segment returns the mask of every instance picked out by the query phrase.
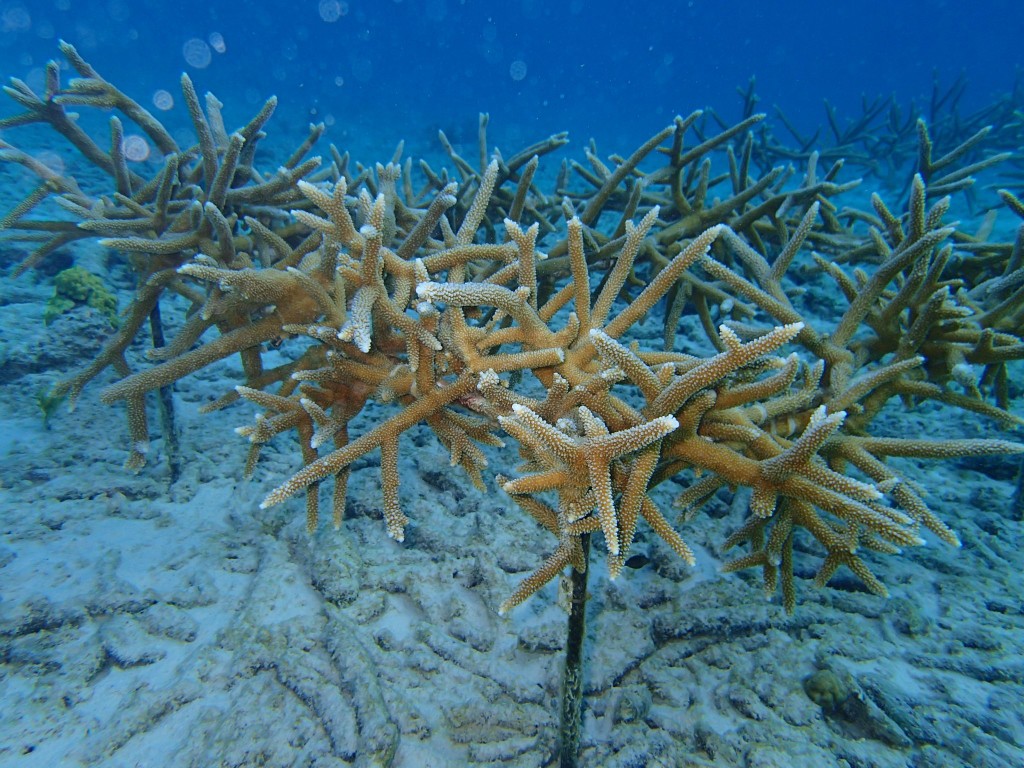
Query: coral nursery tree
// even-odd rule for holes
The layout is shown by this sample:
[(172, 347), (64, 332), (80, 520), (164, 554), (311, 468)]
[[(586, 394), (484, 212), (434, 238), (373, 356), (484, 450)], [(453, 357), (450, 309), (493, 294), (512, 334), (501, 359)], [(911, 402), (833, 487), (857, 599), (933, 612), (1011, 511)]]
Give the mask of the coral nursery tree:
[[(932, 399), (1010, 424), (1007, 365), (1022, 356), (1021, 243), (990, 243), (947, 222), (950, 196), (997, 157), (967, 165), (935, 188), (928, 177), (968, 156), (973, 138), (933, 163), (927, 127), (919, 123), (921, 173), (912, 176), (905, 206), (891, 206), (874, 196), (871, 211), (839, 210), (832, 200), (858, 183), (839, 181), (841, 162), (820, 173), (812, 153), (802, 174), (781, 165), (755, 177), (751, 160), (775, 146), (753, 140), (761, 114), (714, 132), (700, 112), (674, 121), (631, 154), (606, 164), (591, 145), (586, 164), (564, 165), (553, 195), (540, 192), (539, 159), (566, 142), (559, 134), (509, 157), (489, 156), (482, 116), (478, 168), (443, 139), (455, 176), (420, 163), (424, 184), (414, 187), (412, 161), (363, 168), (331, 146), (326, 158), (306, 157), (321, 134), (321, 125), (272, 173), (258, 167), (257, 150), (276, 103), (271, 99), (248, 124), (229, 134), (214, 96), (201, 101), (187, 75), (181, 85), (197, 141), (184, 148), (145, 109), (99, 75), (69, 44), (61, 50), (80, 77), (63, 86), (51, 62), (42, 95), (15, 79), (5, 90), (25, 111), (0, 122), (0, 129), (46, 123), (100, 171), (106, 183), (96, 192), (5, 143), (0, 157), (33, 171), (39, 183), (1, 224), (35, 245), (21, 271), (77, 239), (99, 237), (102, 245), (125, 255), (137, 278), (136, 295), (101, 353), (59, 389), (73, 398), (108, 367), (117, 379), (100, 391), (101, 400), (127, 406), (130, 469), (144, 465), (147, 394), (237, 354), (242, 378), (207, 409), (249, 400), (260, 412), (241, 432), (251, 443), (246, 475), (257, 469), (261, 445), (294, 431), (302, 467), (267, 495), (264, 507), (304, 493), (307, 527), (318, 527), (320, 484), (332, 483), (334, 524), (341, 525), (352, 462), (379, 449), (381, 504), (386, 534), (402, 542), (406, 525), (398, 466), (404, 431), (425, 424), (478, 487), (485, 488), (486, 452), (515, 443), (521, 463), (514, 476), (497, 476), (497, 487), (552, 536), (550, 551), (497, 609), (506, 613), (568, 569), (575, 575), (572, 634), (580, 643), (590, 537), (598, 536), (612, 577), (620, 576), (641, 519), (688, 563), (694, 554), (649, 492), (672, 477), (686, 487), (675, 503), (689, 521), (719, 489), (750, 488), (748, 515), (725, 544), (745, 548), (725, 569), (758, 568), (768, 595), (780, 591), (787, 612), (795, 606), (794, 538), (800, 530), (817, 543), (819, 587), (845, 566), (875, 594), (887, 593), (869, 565), (872, 557), (922, 543), (925, 529), (955, 547), (959, 541), (889, 458), (948, 458), (1024, 451), (1010, 440), (897, 438), (872, 435), (872, 422), (886, 404)], [(847, 303), (832, 319), (809, 317), (792, 298), (793, 265), (825, 273)], [(151, 349), (141, 364), (128, 351), (160, 302), (186, 302), (187, 318), (165, 345)], [(580, 650), (570, 649), (561, 760), (574, 763), (579, 741)], [(124, 157), (122, 119), (134, 123), (164, 156), (147, 177)], [(111, 109), (109, 150), (81, 129), (67, 107)], [(350, 425), (371, 401), (388, 409), (386, 417), (355, 435)], [(676, 338), (682, 312), (695, 312), (704, 330), (703, 340)], [(662, 328), (662, 344), (639, 344), (645, 322)], [(265, 367), (267, 347), (281, 348), (287, 363)], [(1002, 202), (1020, 216), (1024, 206), (1006, 191)], [(953, 259), (979, 265), (952, 274)]]

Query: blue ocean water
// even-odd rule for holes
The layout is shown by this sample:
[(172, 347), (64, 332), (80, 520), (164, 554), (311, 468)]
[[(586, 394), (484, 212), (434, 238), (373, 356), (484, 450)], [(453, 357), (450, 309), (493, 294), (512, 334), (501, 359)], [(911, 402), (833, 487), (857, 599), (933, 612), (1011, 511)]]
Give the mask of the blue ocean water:
[(178, 73), (188, 71), (201, 91), (214, 91), (239, 120), (271, 93), (281, 98), (281, 114), (293, 120), (328, 121), (331, 140), (391, 146), (403, 138), (414, 144), (432, 140), (437, 128), (474, 135), (477, 112), (490, 112), (495, 139), (510, 144), (567, 129), (578, 143), (592, 138), (623, 152), (678, 115), (709, 106), (734, 119), (741, 105), (735, 90), (756, 75), (760, 110), (778, 106), (807, 134), (824, 123), (823, 99), (828, 99), (840, 117), (858, 117), (862, 99), (893, 95), (899, 103), (927, 104), (935, 80), (945, 89), (962, 75), (970, 82), (962, 103), (966, 112), (981, 105), (994, 93), (1009, 91), (1024, 61), (1018, 36), (1024, 19), (1014, 0), (924, 2), (867, 0), (861, 2), (656, 0), (636, 5), (588, 0), (487, 2), (483, 0), (264, 0), (257, 2), (126, 0), (10, 0), (0, 11), (0, 60), (4, 72), (38, 83), (44, 62), (54, 56), (57, 37), (71, 41), (109, 79), (119, 83), (143, 103), (162, 90), (176, 95)]

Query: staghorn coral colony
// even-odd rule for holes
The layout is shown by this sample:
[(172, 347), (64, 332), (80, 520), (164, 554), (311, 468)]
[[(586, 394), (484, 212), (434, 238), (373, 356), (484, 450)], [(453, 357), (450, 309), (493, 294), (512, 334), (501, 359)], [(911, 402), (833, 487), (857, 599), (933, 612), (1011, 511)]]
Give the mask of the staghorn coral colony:
[[(455, 175), (405, 159), (363, 168), (332, 146), (326, 158), (307, 157), (324, 129), (318, 125), (275, 171), (258, 167), (258, 148), (275, 107), (272, 99), (240, 130), (227, 132), (216, 97), (200, 99), (188, 76), (181, 78), (196, 143), (184, 148), (144, 108), (100, 76), (69, 44), (60, 48), (79, 77), (63, 86), (51, 61), (42, 95), (15, 79), (5, 90), (25, 111), (0, 122), (0, 129), (45, 122), (108, 179), (95, 191), (3, 142), (0, 157), (31, 169), (39, 184), (0, 224), (35, 247), (19, 272), (79, 238), (95, 238), (130, 261), (137, 278), (136, 294), (101, 353), (58, 390), (72, 398), (108, 367), (118, 376), (99, 396), (127, 408), (131, 470), (146, 462), (146, 395), (237, 354), (243, 377), (208, 410), (248, 400), (260, 411), (239, 433), (252, 443), (244, 473), (256, 473), (262, 445), (294, 430), (303, 467), (266, 495), (265, 507), (304, 493), (308, 529), (318, 526), (320, 484), (331, 483), (334, 525), (342, 525), (349, 467), (364, 454), (380, 449), (381, 505), (387, 534), (401, 542), (406, 525), (398, 468), (403, 432), (425, 424), (477, 486), (485, 487), (486, 446), (517, 452), (522, 462), (516, 477), (497, 476), (496, 486), (552, 535), (551, 552), (499, 607), (509, 611), (567, 568), (585, 569), (584, 541), (599, 533), (612, 577), (621, 572), (641, 518), (688, 563), (694, 559), (673, 518), (690, 523), (719, 489), (751, 488), (747, 518), (725, 544), (739, 552), (726, 569), (760, 568), (767, 594), (781, 593), (786, 611), (796, 605), (793, 538), (801, 528), (820, 545), (819, 587), (844, 565), (876, 594), (886, 594), (863, 553), (891, 553), (921, 543), (925, 529), (954, 547), (959, 541), (890, 457), (947, 458), (1024, 451), (1011, 440), (873, 436), (873, 422), (883, 409), (932, 399), (1011, 426), (1009, 364), (1024, 356), (1024, 224), (1013, 242), (990, 241), (991, 226), (972, 234), (948, 219), (952, 198), (1007, 155), (987, 150), (991, 127), (937, 148), (924, 119), (891, 117), (893, 145), (880, 148), (866, 129), (883, 109), (869, 104), (861, 122), (841, 131), (830, 115), (837, 146), (819, 154), (798, 134), (799, 149), (786, 149), (766, 130), (749, 89), (744, 119), (732, 126), (705, 112), (678, 118), (629, 155), (604, 161), (591, 144), (584, 164), (563, 162), (551, 195), (541, 191), (540, 159), (567, 142), (560, 134), (508, 157), (489, 153), (482, 115), (477, 168), (441, 136)], [(897, 204), (872, 195), (867, 211), (836, 204), (858, 181), (844, 180), (843, 155), (880, 174), (872, 158), (910, 136), (918, 156)], [(187, 302), (187, 320), (134, 371), (126, 354), (162, 302)], [(847, 300), (824, 320), (800, 308), (792, 273), (821, 272)], [(124, 119), (137, 125), (164, 159), (148, 178), (130, 166), (123, 151)], [(86, 132), (67, 108), (111, 109), (108, 150)], [(671, 478), (684, 487), (672, 511), (657, 508), (648, 491)], [(389, 417), (356, 433), (349, 427), (370, 401), (389, 405)], [(704, 339), (682, 338), (677, 332), (684, 312), (698, 316)], [(1002, 206), (1024, 220), (1024, 205), (1010, 190), (999, 190)], [(662, 332), (656, 344), (638, 328), (656, 317)], [(288, 362), (267, 368), (269, 349)]]

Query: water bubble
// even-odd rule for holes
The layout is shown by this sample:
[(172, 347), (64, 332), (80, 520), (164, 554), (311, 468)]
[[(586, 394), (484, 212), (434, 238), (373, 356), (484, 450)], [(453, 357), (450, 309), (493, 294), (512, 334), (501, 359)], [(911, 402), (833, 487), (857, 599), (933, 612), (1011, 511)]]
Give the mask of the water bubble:
[(150, 151), (150, 147), (146, 140), (140, 135), (133, 134), (125, 137), (122, 143), (122, 149), (127, 160), (135, 162), (140, 162), (145, 160), (149, 157)]
[(152, 97), (153, 104), (157, 108), (164, 111), (172, 109), (174, 105), (174, 100), (172, 94), (168, 91), (164, 89), (160, 89), (155, 91)]
[(209, 45), (204, 41), (198, 38), (190, 38), (183, 46), (182, 52), (185, 59), (188, 64), (198, 69), (203, 69), (210, 65), (212, 57), (212, 53)]
[(522, 59), (517, 59), (511, 63), (509, 71), (511, 78), (515, 81), (521, 81), (526, 77), (527, 71), (527, 64)]

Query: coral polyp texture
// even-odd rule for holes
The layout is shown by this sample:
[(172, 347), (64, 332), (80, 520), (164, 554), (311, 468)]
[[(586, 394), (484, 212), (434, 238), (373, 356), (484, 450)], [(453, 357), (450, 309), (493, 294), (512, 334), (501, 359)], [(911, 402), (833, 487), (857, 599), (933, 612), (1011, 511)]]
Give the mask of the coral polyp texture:
[[(4, 143), (0, 157), (37, 173), (39, 184), (0, 224), (37, 245), (22, 270), (76, 239), (93, 238), (127, 258), (137, 277), (136, 296), (100, 354), (59, 389), (74, 398), (106, 368), (118, 377), (99, 392), (103, 402), (126, 404), (130, 437), (128, 467), (145, 464), (147, 394), (233, 356), (240, 358), (239, 380), (207, 409), (250, 401), (259, 413), (237, 431), (251, 443), (245, 474), (257, 473), (261, 447), (273, 439), (297, 441), (301, 467), (267, 494), (264, 507), (304, 494), (308, 529), (318, 526), (320, 485), (331, 483), (334, 525), (342, 525), (349, 469), (366, 453), (380, 451), (380, 503), (386, 534), (401, 542), (410, 523), (403, 504), (399, 464), (409, 428), (423, 424), (450, 453), (452, 470), (465, 472), (478, 488), (496, 487), (552, 536), (551, 552), (499, 607), (507, 612), (568, 568), (586, 568), (582, 536), (600, 537), (612, 578), (621, 574), (641, 519), (687, 563), (695, 559), (681, 532), (720, 489), (749, 488), (749, 510), (725, 545), (742, 549), (725, 569), (760, 568), (768, 595), (780, 590), (786, 610), (795, 607), (794, 538), (801, 529), (814, 539), (818, 586), (844, 566), (879, 596), (887, 592), (870, 567), (872, 557), (923, 543), (926, 532), (956, 547), (957, 535), (932, 512), (901, 458), (945, 459), (1024, 451), (1011, 440), (874, 434), (877, 415), (931, 399), (1007, 426), (1020, 422), (1011, 412), (1008, 365), (1024, 356), (1023, 228), (1011, 244), (963, 231), (950, 218), (951, 197), (1005, 156), (982, 153), (984, 135), (972, 136), (935, 159), (927, 125), (918, 121), (919, 160), (897, 206), (872, 195), (867, 210), (836, 205), (857, 186), (838, 161), (821, 174), (817, 155), (755, 175), (753, 159), (787, 158), (775, 143), (755, 140), (758, 113), (716, 131), (701, 112), (678, 118), (629, 155), (602, 161), (596, 147), (543, 183), (540, 160), (567, 142), (555, 135), (508, 158), (488, 150), (485, 115), (480, 122), (479, 167), (466, 160), (441, 136), (455, 175), (406, 159), (363, 168), (332, 146), (324, 157), (307, 157), (324, 129), (317, 125), (278, 169), (260, 169), (257, 150), (276, 103), (272, 99), (241, 130), (227, 132), (216, 97), (201, 101), (187, 76), (181, 83), (196, 139), (185, 149), (145, 109), (101, 77), (69, 44), (61, 50), (80, 77), (63, 86), (52, 63), (41, 96), (16, 79), (5, 89), (26, 111), (0, 123), (1, 129), (46, 122), (108, 179), (97, 192)], [(126, 354), (161, 301), (188, 304), (185, 322), (134, 371)], [(134, 123), (164, 155), (148, 178), (131, 169), (122, 149), (123, 119)], [(68, 106), (113, 109), (108, 151), (72, 120)], [(807, 276), (833, 285), (846, 303), (811, 313), (798, 301)], [(487, 477), (488, 451), (517, 452), (522, 464), (512, 476)], [(683, 488), (672, 511), (658, 507), (650, 491), (670, 479)], [(999, 199), (1011, 215), (1024, 216), (1021, 200), (1005, 189)], [(680, 333), (684, 314), (699, 318), (700, 338)], [(387, 408), (373, 423), (357, 419), (371, 401)]]

